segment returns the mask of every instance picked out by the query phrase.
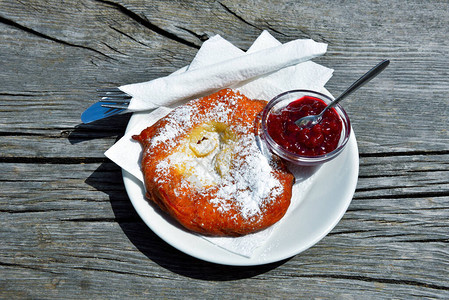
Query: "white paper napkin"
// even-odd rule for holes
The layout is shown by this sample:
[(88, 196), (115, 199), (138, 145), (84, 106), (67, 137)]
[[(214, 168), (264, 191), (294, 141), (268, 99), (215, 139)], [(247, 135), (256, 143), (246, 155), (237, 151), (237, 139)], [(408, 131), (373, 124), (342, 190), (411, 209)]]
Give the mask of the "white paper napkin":
[[(220, 59), (208, 64), (201, 63), (201, 67), (190, 68), (185, 72), (155, 79), (147, 82), (125, 85), (118, 88), (132, 96), (128, 110), (137, 111), (153, 109), (160, 106), (170, 106), (179, 101), (212, 93), (222, 88), (232, 86), (251, 79), (271, 73), (292, 65), (307, 61), (326, 52), (327, 45), (323, 43), (318, 43), (310, 39), (300, 39), (283, 44), (255, 51), (238, 55), (238, 51), (228, 52), (227, 47), (214, 55)], [(217, 43), (217, 40), (222, 40), (221, 36), (216, 36), (204, 43), (208, 48), (210, 43)], [(235, 57), (222, 60), (223, 57), (227, 58), (231, 55)], [(193, 67), (199, 65), (195, 63)]]
[[(291, 61), (303, 61), (320, 54), (324, 54), (327, 45), (308, 40), (301, 40), (293, 41), (283, 45), (265, 30), (256, 40), (246, 53), (236, 47), (229, 42), (217, 35), (205, 42), (190, 65), (179, 70), (171, 75), (145, 83), (128, 85), (120, 88), (134, 97), (131, 102), (136, 110), (153, 108), (162, 106), (147, 114), (116, 143), (104, 154), (109, 158), (138, 179), (143, 182), (143, 177), (140, 166), (141, 145), (130, 138), (170, 112), (171, 108), (164, 107), (193, 96), (212, 90), (217, 90), (228, 87), (235, 88), (251, 98), (268, 100), (282, 92), (293, 89), (301, 89), (324, 90), (324, 84), (331, 78), (333, 70), (309, 61), (297, 63)], [(282, 221), (259, 233), (236, 238), (217, 238), (203, 237), (216, 245), (239, 255), (250, 257), (256, 253)], [(311, 179), (299, 178), (293, 189), (294, 196), (286, 215), (294, 209), (301, 201), (310, 186)], [(278, 64), (272, 56), (280, 53), (287, 56), (282, 64)], [(178, 82), (186, 91), (179, 88), (173, 93), (172, 82)], [(204, 79), (203, 72), (215, 74), (213, 78)], [(264, 62), (270, 63), (270, 67), (265, 67)], [(244, 64), (244, 68), (238, 68), (239, 64)], [(278, 48), (288, 44), (288, 48)], [(302, 55), (298, 50), (307, 53)], [(240, 71), (232, 70), (233, 66)], [(220, 75), (222, 70), (226, 75)], [(290, 60), (290, 56), (296, 57)]]

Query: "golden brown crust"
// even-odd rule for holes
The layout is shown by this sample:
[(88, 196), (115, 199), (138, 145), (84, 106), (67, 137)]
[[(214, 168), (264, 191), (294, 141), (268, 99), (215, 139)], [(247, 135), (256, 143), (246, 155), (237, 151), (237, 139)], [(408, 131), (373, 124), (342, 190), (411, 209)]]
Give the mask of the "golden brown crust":
[[(168, 115), (132, 138), (139, 141), (143, 145), (142, 168), (144, 174), (147, 197), (188, 229), (205, 235), (226, 236), (237, 236), (259, 231), (279, 221), (285, 213), (290, 203), (294, 177), (277, 157), (264, 155), (257, 147), (255, 122), (266, 104), (266, 101), (252, 100), (227, 88), (207, 97), (194, 100), (175, 109)], [(196, 146), (208, 139), (217, 143), (196, 151)], [(208, 166), (201, 172), (204, 164), (214, 164), (212, 167)]]

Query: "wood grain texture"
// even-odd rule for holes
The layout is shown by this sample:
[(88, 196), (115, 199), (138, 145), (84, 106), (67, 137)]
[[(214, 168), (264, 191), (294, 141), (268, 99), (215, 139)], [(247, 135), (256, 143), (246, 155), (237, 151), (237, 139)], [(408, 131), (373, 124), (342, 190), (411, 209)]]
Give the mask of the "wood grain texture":
[[(277, 298), (375, 299), (448, 298), (449, 240), (449, 79), (449, 3), (445, 1), (259, 1), (249, 0), (198, 1), (89, 0), (73, 1), (39, 0), (2, 0), (0, 4), (0, 216), (0, 298), (120, 298), (190, 298), (194, 299)], [(386, 71), (344, 102), (357, 138), (360, 154), (360, 175), (353, 201), (340, 223), (318, 244), (297, 256), (277, 263), (254, 267), (228, 267), (200, 261), (180, 252), (161, 240), (141, 221), (130, 202), (123, 185), (120, 169), (102, 155), (124, 132), (129, 116), (123, 116), (86, 125), (80, 124), (80, 113), (93, 102), (96, 88), (145, 81), (166, 75), (188, 64), (204, 40), (218, 33), (242, 49), (247, 49), (262, 30), (267, 30), (283, 43), (300, 37), (328, 43), (328, 53), (315, 61), (336, 70), (327, 87), (335, 96), (381, 59), (388, 58), (392, 62)]]

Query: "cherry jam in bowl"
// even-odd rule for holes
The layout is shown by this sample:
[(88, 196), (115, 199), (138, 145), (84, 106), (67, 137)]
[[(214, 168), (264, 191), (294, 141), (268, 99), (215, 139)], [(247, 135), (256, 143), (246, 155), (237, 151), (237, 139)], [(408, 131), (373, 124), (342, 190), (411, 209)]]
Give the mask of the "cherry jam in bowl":
[(318, 115), (332, 99), (325, 95), (314, 91), (304, 90), (293, 90), (282, 93), (271, 100), (264, 109), (261, 122), (261, 130), (262, 137), (271, 151), (287, 161), (297, 165), (309, 166), (318, 165), (331, 160), (339, 155), (347, 144), (350, 135), (351, 127), (348, 115), (339, 104), (327, 110), (323, 116), (321, 122), (309, 128), (302, 128), (293, 123), (302, 117), (309, 115)]

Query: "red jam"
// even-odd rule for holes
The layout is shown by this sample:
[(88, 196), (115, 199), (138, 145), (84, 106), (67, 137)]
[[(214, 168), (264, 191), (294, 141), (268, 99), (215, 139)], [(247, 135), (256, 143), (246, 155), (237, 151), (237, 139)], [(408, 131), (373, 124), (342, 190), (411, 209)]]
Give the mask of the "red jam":
[(285, 149), (296, 154), (307, 156), (314, 156), (326, 154), (336, 149), (341, 136), (342, 126), (342, 122), (334, 108), (325, 111), (322, 121), (310, 128), (301, 128), (293, 122), (305, 116), (318, 114), (325, 108), (326, 104), (323, 100), (309, 96), (305, 96), (292, 102), (278, 112), (270, 114), (267, 121), (268, 132), (271, 138), (278, 144)]

